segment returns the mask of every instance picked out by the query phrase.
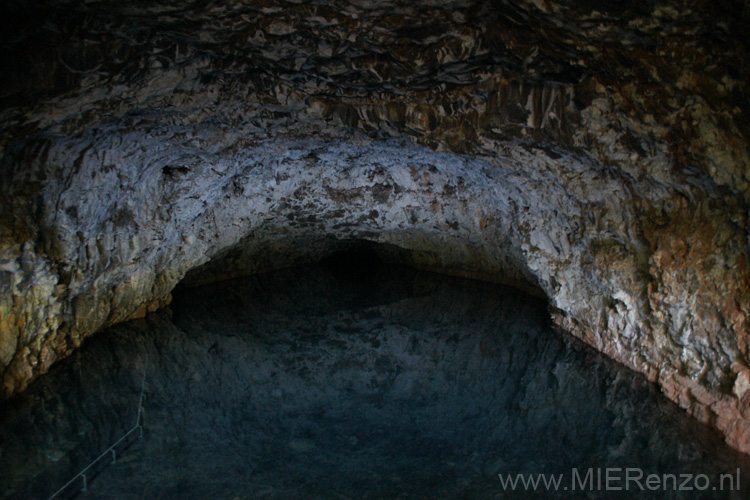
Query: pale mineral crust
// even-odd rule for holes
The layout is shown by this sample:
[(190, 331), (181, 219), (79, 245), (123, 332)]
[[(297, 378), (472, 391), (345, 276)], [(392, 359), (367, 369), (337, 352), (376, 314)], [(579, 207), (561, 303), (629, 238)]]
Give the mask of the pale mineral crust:
[(515, 285), (547, 299), (554, 324), (658, 383), (666, 395), (698, 419), (718, 428), (732, 446), (750, 453), (750, 370), (748, 366), (750, 163), (750, 71), (744, 27), (750, 20), (748, 2), (696, 1), (609, 2), (605, 1), (429, 2), (364, 0), (341, 2), (37, 0), (3, 2), (0, 95), (0, 363), (3, 395), (14, 395), (99, 329), (168, 305), (172, 288), (188, 274), (192, 283), (272, 269), (319, 258), (353, 240), (374, 241), (385, 254), (423, 268)]

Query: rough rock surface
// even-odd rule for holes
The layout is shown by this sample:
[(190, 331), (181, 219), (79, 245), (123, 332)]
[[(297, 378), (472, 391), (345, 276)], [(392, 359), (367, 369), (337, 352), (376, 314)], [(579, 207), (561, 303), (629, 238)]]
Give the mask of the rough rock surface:
[(213, 270), (196, 272), (194, 279), (273, 268), (322, 256), (351, 239), (378, 242), (420, 267), (513, 284), (547, 297), (556, 324), (654, 381), (695, 417), (720, 429), (731, 445), (750, 453), (750, 371), (748, 367), (750, 152), (747, 46), (742, 27), (750, 18), (739, 2), (649, 2), (626, 8), (620, 2), (549, 1), (403, 2), (399, 1), (305, 2), (41, 1), (4, 3), (3, 80), (0, 91), (0, 367), (5, 395), (14, 394), (100, 328), (147, 313), (168, 302), (172, 288), (190, 271), (214, 259)]

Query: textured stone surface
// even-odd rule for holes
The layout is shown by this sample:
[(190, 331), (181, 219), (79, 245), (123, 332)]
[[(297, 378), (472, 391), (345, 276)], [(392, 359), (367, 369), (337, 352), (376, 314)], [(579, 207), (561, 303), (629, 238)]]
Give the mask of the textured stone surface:
[(226, 257), (217, 274), (258, 271), (317, 257), (339, 247), (344, 239), (363, 239), (385, 244), (421, 267), (513, 284), (547, 297), (556, 324), (661, 385), (667, 395), (700, 420), (720, 428), (732, 445), (750, 452), (748, 340), (750, 158), (747, 45), (742, 29), (749, 12), (732, 2), (656, 2), (626, 9), (615, 2), (520, 2), (192, 2), (7, 2), (0, 118), (0, 362), (4, 395), (14, 394), (97, 329), (156, 309), (170, 300), (170, 291), (188, 272), (212, 259)]

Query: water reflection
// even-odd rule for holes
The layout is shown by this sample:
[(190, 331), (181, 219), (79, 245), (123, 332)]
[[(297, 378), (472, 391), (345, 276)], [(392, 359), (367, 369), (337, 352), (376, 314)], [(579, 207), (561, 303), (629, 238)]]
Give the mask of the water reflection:
[(22, 398), (4, 406), (0, 420), (1, 497), (45, 498), (133, 425), (143, 370), (146, 365), (145, 436), (91, 482), (85, 498), (211, 499), (313, 499), (672, 498), (744, 498), (741, 492), (506, 492), (496, 474), (539, 473), (564, 474), (569, 485), (571, 468), (640, 467), (646, 473), (703, 473), (716, 485), (719, 474), (737, 471), (750, 478), (748, 460), (724, 446), (717, 435), (684, 415), (643, 380), (576, 343), (549, 330), (543, 305), (513, 290), (398, 268), (374, 268), (364, 273), (353, 268), (322, 266), (284, 271), (180, 292), (169, 310), (116, 327), (89, 340), (82, 350), (35, 384)]

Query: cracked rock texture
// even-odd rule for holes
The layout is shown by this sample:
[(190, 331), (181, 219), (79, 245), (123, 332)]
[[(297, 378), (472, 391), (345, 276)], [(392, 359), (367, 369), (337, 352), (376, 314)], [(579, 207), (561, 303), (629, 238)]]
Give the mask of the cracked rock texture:
[(41, 0), (3, 3), (0, 102), (0, 368), (3, 395), (13, 395), (100, 328), (153, 311), (169, 302), (171, 289), (187, 275), (194, 283), (314, 260), (357, 240), (374, 241), (385, 257), (433, 270), (511, 284), (547, 298), (555, 324), (652, 380), (693, 416), (718, 428), (735, 448), (750, 453), (749, 299), (750, 102), (746, 3), (725, 1), (643, 2), (631, 7), (610, 1), (414, 2), (366, 0), (343, 2)]

